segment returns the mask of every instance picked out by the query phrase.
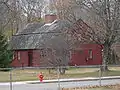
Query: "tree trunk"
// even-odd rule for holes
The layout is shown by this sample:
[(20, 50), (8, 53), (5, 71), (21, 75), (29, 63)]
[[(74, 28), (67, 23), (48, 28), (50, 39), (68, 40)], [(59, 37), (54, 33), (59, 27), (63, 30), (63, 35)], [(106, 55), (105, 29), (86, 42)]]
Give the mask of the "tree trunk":
[(47, 69), (49, 70), (49, 74), (51, 74), (51, 69)]
[(58, 73), (62, 75), (63, 74), (65, 74), (65, 68), (61, 67), (60, 67), (57, 69)]
[(103, 66), (105, 65), (101, 66), (100, 70), (101, 68), (101, 72), (102, 70), (104, 72), (109, 70), (107, 65)]
[(110, 58), (109, 59), (111, 51), (111, 50), (109, 46), (107, 44), (106, 46), (104, 46), (103, 53), (102, 57), (103, 55), (103, 60), (102, 64), (101, 71), (108, 71), (109, 69), (108, 70), (108, 65)]

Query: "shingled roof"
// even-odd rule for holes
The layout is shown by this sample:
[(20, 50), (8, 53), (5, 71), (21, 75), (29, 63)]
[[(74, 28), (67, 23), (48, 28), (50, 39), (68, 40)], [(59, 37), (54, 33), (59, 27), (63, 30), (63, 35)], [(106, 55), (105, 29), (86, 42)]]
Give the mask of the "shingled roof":
[(56, 20), (53, 22), (48, 24), (38, 23), (32, 23), (27, 25), (24, 29), (20, 31), (15, 35), (12, 37), (11, 44), (13, 50), (28, 49), (38, 49), (47, 48), (45, 47), (50, 48), (67, 48), (68, 46), (67, 42), (66, 41), (65, 34), (64, 36), (65, 29), (69, 28), (71, 25), (68, 21), (64, 20)]

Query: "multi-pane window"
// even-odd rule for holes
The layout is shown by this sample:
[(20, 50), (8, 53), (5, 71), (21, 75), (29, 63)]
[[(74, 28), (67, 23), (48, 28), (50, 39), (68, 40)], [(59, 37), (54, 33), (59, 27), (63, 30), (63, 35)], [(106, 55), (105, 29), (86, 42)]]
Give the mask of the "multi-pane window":
[(20, 62), (20, 52), (17, 52), (18, 59)]
[(92, 59), (93, 57), (93, 53), (91, 48), (89, 51), (89, 59)]
[(41, 57), (45, 57), (47, 53), (47, 51), (43, 49), (41, 49), (40, 57), (41, 55)]

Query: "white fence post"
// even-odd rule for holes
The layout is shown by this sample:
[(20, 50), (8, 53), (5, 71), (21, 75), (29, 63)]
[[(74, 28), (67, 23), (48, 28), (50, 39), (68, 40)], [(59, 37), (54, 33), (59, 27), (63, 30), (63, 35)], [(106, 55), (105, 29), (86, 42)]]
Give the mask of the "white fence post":
[(9, 75), (10, 81), (10, 90), (12, 90), (13, 86), (12, 88), (12, 68), (9, 73), (10, 77)]
[(102, 66), (100, 64), (99, 76), (99, 86), (101, 86), (101, 81), (102, 73), (101, 68)]
[(60, 67), (58, 65), (57, 75), (58, 73), (58, 90), (60, 90), (60, 70), (59, 72)]

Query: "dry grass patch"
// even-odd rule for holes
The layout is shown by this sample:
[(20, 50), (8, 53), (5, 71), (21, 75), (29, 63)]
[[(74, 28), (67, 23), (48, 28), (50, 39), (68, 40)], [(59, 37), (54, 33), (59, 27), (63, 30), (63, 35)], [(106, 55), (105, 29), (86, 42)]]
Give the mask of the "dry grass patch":
[(115, 84), (117, 85), (112, 85), (98, 86), (91, 86), (83, 87), (69, 88), (62, 88), (62, 90), (120, 90), (120, 84)]

